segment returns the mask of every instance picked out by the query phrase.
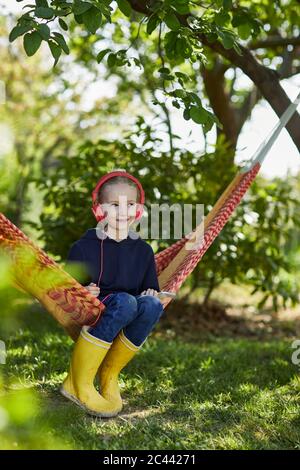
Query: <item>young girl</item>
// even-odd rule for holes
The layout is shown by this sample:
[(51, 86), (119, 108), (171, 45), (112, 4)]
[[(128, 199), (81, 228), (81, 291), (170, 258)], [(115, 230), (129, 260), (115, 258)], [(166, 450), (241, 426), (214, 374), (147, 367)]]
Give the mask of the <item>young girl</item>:
[[(156, 273), (154, 253), (151, 245), (142, 240), (136, 232), (128, 230), (130, 226), (141, 214), (143, 210), (136, 211), (144, 201), (144, 193), (140, 182), (124, 170), (119, 170), (109, 173), (100, 179), (93, 193), (96, 198), (93, 211), (99, 223), (96, 228), (88, 229), (80, 239), (72, 244), (68, 257), (68, 261), (84, 263), (90, 278), (91, 283), (85, 287), (107, 306), (94, 326), (83, 327), (74, 348), (68, 375), (61, 386), (61, 393), (94, 416), (108, 417), (117, 415), (122, 410), (122, 400), (118, 384), (118, 374), (137, 353), (163, 312), (163, 304), (156, 295), (160, 290)], [(95, 388), (93, 383), (98, 370), (101, 395)]]

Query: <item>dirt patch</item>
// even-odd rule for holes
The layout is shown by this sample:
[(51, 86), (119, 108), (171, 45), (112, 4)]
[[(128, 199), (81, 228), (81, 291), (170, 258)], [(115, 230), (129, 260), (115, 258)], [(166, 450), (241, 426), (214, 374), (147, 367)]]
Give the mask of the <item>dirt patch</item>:
[(216, 301), (211, 301), (206, 305), (195, 302), (193, 303), (178, 299), (170, 303), (161, 318), (156, 330), (156, 335), (181, 336), (190, 338), (204, 336), (211, 334), (215, 336), (224, 336), (257, 337), (261, 338), (280, 337), (300, 338), (300, 308), (281, 310), (278, 312), (271, 311), (273, 309), (256, 312), (253, 306), (234, 307), (230, 305), (223, 305)]

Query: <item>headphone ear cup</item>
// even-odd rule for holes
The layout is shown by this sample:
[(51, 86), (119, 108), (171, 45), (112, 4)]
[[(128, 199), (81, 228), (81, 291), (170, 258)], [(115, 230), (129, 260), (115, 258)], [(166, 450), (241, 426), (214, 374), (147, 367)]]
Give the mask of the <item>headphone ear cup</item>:
[(92, 207), (92, 210), (97, 221), (98, 222), (99, 222), (105, 218), (105, 215), (104, 215), (100, 204), (96, 205), (98, 206)]
[(136, 220), (140, 219), (142, 217), (144, 210), (144, 205), (142, 204), (138, 204), (138, 208), (136, 212), (135, 219)]

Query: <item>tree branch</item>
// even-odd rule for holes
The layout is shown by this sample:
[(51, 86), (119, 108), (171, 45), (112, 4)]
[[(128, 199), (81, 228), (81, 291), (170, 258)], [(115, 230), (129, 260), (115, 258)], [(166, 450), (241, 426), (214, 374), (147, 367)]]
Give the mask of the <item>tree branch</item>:
[[(219, 41), (209, 42), (204, 34), (194, 31), (188, 23), (187, 19), (189, 15), (176, 15), (181, 24), (192, 31), (201, 43), (228, 60), (235, 66), (240, 68), (253, 82), (257, 87), (262, 95), (269, 103), (279, 118), (280, 118), (291, 102), (280, 83), (280, 75), (274, 70), (268, 68), (258, 62), (249, 49), (239, 44), (242, 53), (240, 56), (234, 48), (229, 49), (225, 49)], [(298, 150), (300, 151), (300, 116), (296, 112), (285, 127), (288, 131)], [(149, 9), (148, 2), (144, 0), (128, 0), (133, 9), (148, 16), (152, 13)]]
[(270, 36), (265, 39), (253, 41), (251, 41), (247, 44), (247, 48), (253, 50), (261, 48), (272, 48), (291, 45), (300, 45), (300, 36), (296, 37), (286, 38), (284, 38), (280, 36)]
[(229, 93), (226, 92), (224, 72), (224, 68), (217, 56), (213, 69), (208, 69), (203, 66), (201, 68), (201, 72), (206, 92), (210, 103), (215, 114), (223, 125), (223, 129), (221, 130), (217, 127), (217, 135), (224, 134), (227, 141), (232, 149), (236, 148), (238, 136), (238, 128), (236, 120), (236, 114), (235, 109), (231, 101)]

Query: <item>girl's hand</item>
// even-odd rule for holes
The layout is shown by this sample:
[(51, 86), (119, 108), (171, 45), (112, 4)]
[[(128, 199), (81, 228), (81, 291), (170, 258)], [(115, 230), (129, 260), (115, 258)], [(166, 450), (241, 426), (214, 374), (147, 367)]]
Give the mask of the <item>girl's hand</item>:
[(98, 296), (100, 292), (100, 288), (94, 283), (90, 283), (89, 285), (85, 286), (88, 291), (93, 295), (96, 297)]
[[(153, 289), (149, 289), (142, 291), (140, 295), (152, 295), (158, 297), (158, 291), (157, 291)], [(170, 299), (166, 297), (165, 298), (161, 298), (159, 299), (162, 304), (164, 307), (167, 306), (171, 299)]]
[(149, 288), (149, 289), (143, 291), (143, 293), (142, 291), (140, 295), (149, 295), (158, 296), (158, 291), (157, 291), (153, 289)]

